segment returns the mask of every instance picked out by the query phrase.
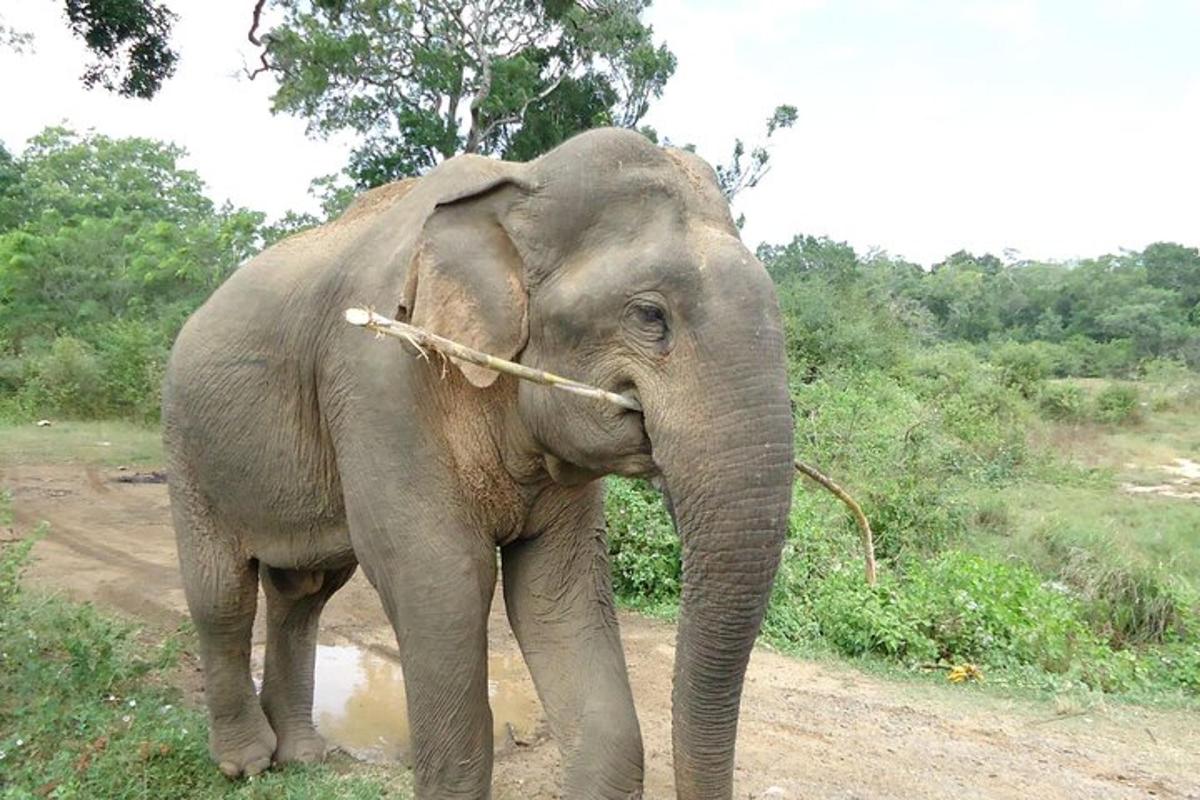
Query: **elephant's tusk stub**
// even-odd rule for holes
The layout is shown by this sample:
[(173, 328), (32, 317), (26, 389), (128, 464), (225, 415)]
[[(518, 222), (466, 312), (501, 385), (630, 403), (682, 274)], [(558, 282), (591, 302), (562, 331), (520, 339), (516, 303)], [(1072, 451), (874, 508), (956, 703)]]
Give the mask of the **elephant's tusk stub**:
[[(641, 412), (641, 405), (632, 398), (544, 371), (535, 369), (482, 352), (408, 324), (387, 317), (365, 308), (356, 307), (345, 310), (344, 318), (350, 324), (408, 342), (424, 357), (426, 348), (436, 351), (445, 356), (581, 396), (603, 400), (633, 412)], [(866, 579), (869, 585), (876, 584), (876, 567), (874, 554), (873, 535), (868, 521), (860, 506), (843, 488), (815, 468), (796, 460), (795, 469), (831, 492), (849, 508), (861, 531), (865, 563)]]

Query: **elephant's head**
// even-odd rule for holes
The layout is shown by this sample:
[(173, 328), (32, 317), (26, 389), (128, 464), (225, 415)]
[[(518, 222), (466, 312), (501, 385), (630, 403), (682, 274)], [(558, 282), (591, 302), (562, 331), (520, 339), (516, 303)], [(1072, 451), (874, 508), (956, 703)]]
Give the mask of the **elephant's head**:
[[(683, 589), (673, 694), (675, 771), (680, 798), (730, 798), (737, 719), (745, 668), (764, 613), (785, 532), (791, 495), (793, 438), (780, 315), (774, 289), (764, 268), (742, 244), (710, 166), (688, 152), (658, 148), (635, 132), (603, 130), (582, 134), (528, 165), (498, 165), (476, 190), (438, 206), (426, 227), (421, 263), (406, 299), (415, 323), (501, 356), (637, 398), (641, 414), (523, 383), (518, 390), (519, 415), (542, 449), (551, 475), (564, 482), (611, 473), (660, 477), (683, 544)], [(491, 382), (489, 373), (468, 371), (477, 386)]]

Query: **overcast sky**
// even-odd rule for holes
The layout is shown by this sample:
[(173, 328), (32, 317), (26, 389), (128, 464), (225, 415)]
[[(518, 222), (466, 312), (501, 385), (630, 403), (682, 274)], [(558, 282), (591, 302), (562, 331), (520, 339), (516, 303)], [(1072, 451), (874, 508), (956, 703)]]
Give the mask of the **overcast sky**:
[[(649, 20), (679, 58), (679, 69), (645, 121), (676, 142), (694, 142), (709, 160), (723, 159), (738, 135), (754, 142), (775, 104), (798, 105), (799, 123), (774, 141), (772, 173), (739, 201), (749, 243), (785, 241), (800, 232), (848, 241), (861, 251), (874, 246), (928, 265), (959, 249), (1061, 259), (1141, 248), (1157, 239), (1200, 243), (1200, 0), (656, 0)], [(206, 180), (213, 196), (277, 215), (289, 208), (312, 208), (307, 183), (344, 165), (347, 143), (306, 140), (302, 121), (269, 115), (270, 82), (235, 76), (254, 53), (245, 40), (252, 0), (168, 0), (180, 16), (174, 41), (182, 56), (178, 73), (152, 102), (125, 100), (79, 86), (87, 54), (65, 29), (59, 0), (4, 2), (4, 23), (36, 35), (34, 54), (0, 53), (0, 138), (14, 151), (44, 126), (62, 121), (112, 135), (142, 135), (175, 141), (191, 153), (187, 163)]]

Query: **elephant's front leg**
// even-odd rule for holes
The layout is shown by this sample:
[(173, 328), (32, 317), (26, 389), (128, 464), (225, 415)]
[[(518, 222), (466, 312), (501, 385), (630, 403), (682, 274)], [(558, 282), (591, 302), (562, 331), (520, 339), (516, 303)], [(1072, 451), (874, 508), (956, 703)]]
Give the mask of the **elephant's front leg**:
[(641, 798), (643, 781), (643, 748), (615, 616), (605, 538), (600, 486), (593, 485), (553, 498), (533, 515), (541, 528), (540, 536), (507, 545), (502, 552), (505, 597), (508, 614), (564, 758), (563, 797), (567, 800)]
[(382, 486), (364, 496), (363, 507), (347, 507), (354, 546), (364, 572), (379, 593), (397, 636), (406, 688), (416, 797), (420, 800), (489, 799), (493, 756), (492, 719), (487, 696), (487, 620), (496, 577), (496, 549), (468, 526), (456, 522), (444, 503), (434, 509), (430, 496), (399, 499), (393, 508), (386, 496), (395, 489)]

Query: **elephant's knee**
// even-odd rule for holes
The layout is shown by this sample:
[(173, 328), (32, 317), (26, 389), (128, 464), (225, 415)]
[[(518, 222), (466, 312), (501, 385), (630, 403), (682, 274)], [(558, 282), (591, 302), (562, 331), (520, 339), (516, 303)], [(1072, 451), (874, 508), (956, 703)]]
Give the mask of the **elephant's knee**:
[(584, 798), (625, 799), (640, 796), (643, 782), (643, 746), (638, 722), (631, 704), (614, 703), (606, 705), (599, 705), (584, 716), (574, 752), (567, 756), (566, 798)]

